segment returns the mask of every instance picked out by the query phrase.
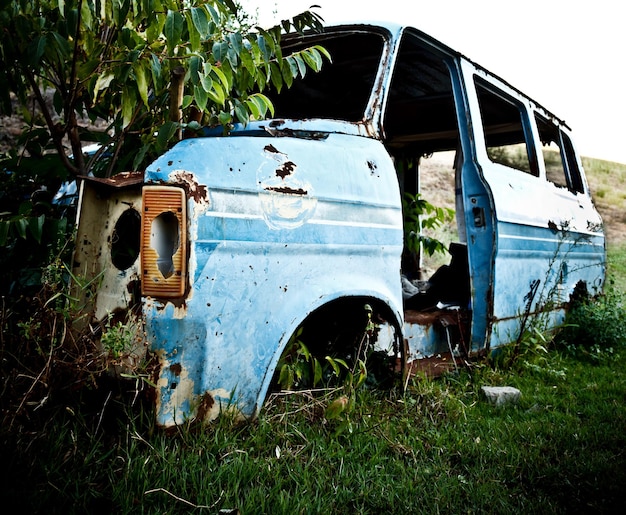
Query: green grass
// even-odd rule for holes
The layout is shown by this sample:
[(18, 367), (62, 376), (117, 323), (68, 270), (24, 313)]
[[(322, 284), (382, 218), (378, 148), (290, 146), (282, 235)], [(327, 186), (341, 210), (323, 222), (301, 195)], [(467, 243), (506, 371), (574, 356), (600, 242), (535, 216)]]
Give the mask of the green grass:
[(612, 282), (616, 289), (620, 291), (626, 292), (626, 243), (621, 243), (613, 244), (609, 243), (607, 251), (608, 267), (610, 282)]
[[(276, 398), (254, 423), (236, 424), (224, 417), (214, 425), (202, 429), (187, 427), (168, 433), (154, 429), (146, 412), (142, 418), (110, 401), (103, 417), (84, 418), (71, 409), (56, 412), (37, 433), (2, 431), (3, 475), (0, 499), (4, 507), (15, 507), (3, 513), (49, 512), (56, 513), (216, 513), (221, 509), (237, 508), (243, 513), (520, 513), (613, 512), (625, 507), (623, 497), (626, 475), (626, 351), (594, 362), (553, 350), (548, 365), (538, 372), (500, 372), (484, 366), (439, 380), (417, 379), (404, 395), (394, 391), (361, 391), (350, 432), (335, 433), (336, 425), (324, 419), (318, 407), (297, 397)], [(496, 409), (485, 402), (478, 391), (482, 384), (518, 386), (523, 395), (520, 404)]]
[(583, 158), (583, 164), (587, 178), (596, 201), (601, 209), (608, 206), (623, 211), (626, 206), (624, 193), (626, 188), (624, 181), (624, 177), (626, 173), (626, 164), (616, 163), (597, 159)]

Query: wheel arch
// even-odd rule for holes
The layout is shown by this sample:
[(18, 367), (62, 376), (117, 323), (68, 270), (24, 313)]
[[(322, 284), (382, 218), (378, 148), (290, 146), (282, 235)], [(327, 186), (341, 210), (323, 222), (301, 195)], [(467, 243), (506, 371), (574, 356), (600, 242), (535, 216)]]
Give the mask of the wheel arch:
[(340, 294), (320, 299), (318, 303), (302, 317), (293, 320), (281, 337), (266, 372), (259, 394), (258, 412), (266, 398), (279, 362), (281, 357), (292, 337), (302, 328), (304, 337), (310, 343), (311, 338), (322, 338), (342, 332), (342, 341), (347, 342), (353, 336), (364, 334), (367, 321), (367, 306), (371, 307), (372, 319), (377, 325), (385, 326), (393, 336), (388, 336), (396, 340), (403, 371), (406, 354), (402, 336), (402, 327), (403, 323), (402, 312), (395, 308), (390, 299), (374, 295), (370, 293), (360, 293)]

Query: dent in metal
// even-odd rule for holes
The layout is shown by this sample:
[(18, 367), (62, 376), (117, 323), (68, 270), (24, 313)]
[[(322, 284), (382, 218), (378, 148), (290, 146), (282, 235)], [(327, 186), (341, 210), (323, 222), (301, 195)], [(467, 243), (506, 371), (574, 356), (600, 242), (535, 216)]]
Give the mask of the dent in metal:
[(317, 205), (317, 200), (313, 195), (313, 187), (309, 182), (298, 177), (298, 165), (289, 159), (287, 155), (277, 150), (272, 144), (264, 146), (264, 160), (257, 172), (257, 181), (259, 185), (259, 195), (264, 219), (269, 227), (276, 230), (285, 229), (294, 229), (301, 226), (313, 216)]

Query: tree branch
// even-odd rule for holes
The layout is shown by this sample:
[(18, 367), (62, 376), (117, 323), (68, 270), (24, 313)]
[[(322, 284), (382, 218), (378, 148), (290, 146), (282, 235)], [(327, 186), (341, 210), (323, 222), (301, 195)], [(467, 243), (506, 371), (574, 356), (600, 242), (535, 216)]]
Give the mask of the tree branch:
[(67, 155), (63, 146), (63, 138), (65, 134), (65, 128), (60, 124), (55, 124), (44, 98), (31, 70), (25, 67), (24, 72), (39, 105), (51, 135), (54, 145), (61, 160), (66, 168), (74, 175), (80, 175), (80, 170), (72, 163)]
[(82, 147), (78, 130), (78, 124), (75, 111), (76, 101), (78, 95), (77, 64), (82, 17), (82, 4), (83, 0), (79, 0), (77, 10), (78, 14), (74, 42), (74, 46), (69, 83), (69, 92), (67, 96), (64, 108), (65, 110), (66, 130), (72, 149), (72, 153), (77, 167), (81, 174), (85, 174), (85, 161), (82, 151)]
[(171, 71), (170, 99), (169, 112), (170, 121), (180, 124), (176, 135), (179, 142), (182, 138), (182, 130), (180, 126), (183, 115), (181, 107), (183, 102), (185, 69), (181, 66), (176, 66)]

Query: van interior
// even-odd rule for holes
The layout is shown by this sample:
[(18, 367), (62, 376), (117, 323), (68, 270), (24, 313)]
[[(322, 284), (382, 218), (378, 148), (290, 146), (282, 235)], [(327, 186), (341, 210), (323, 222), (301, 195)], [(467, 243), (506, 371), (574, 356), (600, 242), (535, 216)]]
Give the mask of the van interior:
[[(355, 28), (354, 31), (330, 32), (303, 41), (296, 39), (287, 45), (284, 52), (320, 43), (332, 55), (332, 64), (325, 64), (319, 73), (310, 73), (275, 98), (276, 118), (323, 118), (360, 122), (377, 103), (386, 102), (382, 122), (384, 143), (395, 164), (403, 203), (405, 223), (405, 245), (402, 262), (405, 321), (422, 325), (454, 327), (457, 333), (454, 340), (463, 342), (469, 331), (470, 295), (470, 278), (465, 234), (464, 217), (442, 216), (446, 213), (463, 213), (460, 174), (463, 156), (461, 151), (458, 124), (449, 65), (443, 52), (439, 52), (423, 40), (417, 32), (404, 34), (396, 61), (389, 91), (372, 95), (386, 43), (381, 34)], [(423, 200), (438, 210), (430, 213), (418, 213)], [(421, 224), (421, 219), (432, 222), (433, 217), (442, 219), (433, 232), (429, 224)], [(440, 251), (432, 255), (427, 251), (433, 247), (423, 242), (434, 242)], [(450, 332), (448, 328), (442, 339), (450, 341)], [(418, 244), (406, 245), (411, 238), (417, 238)]]

